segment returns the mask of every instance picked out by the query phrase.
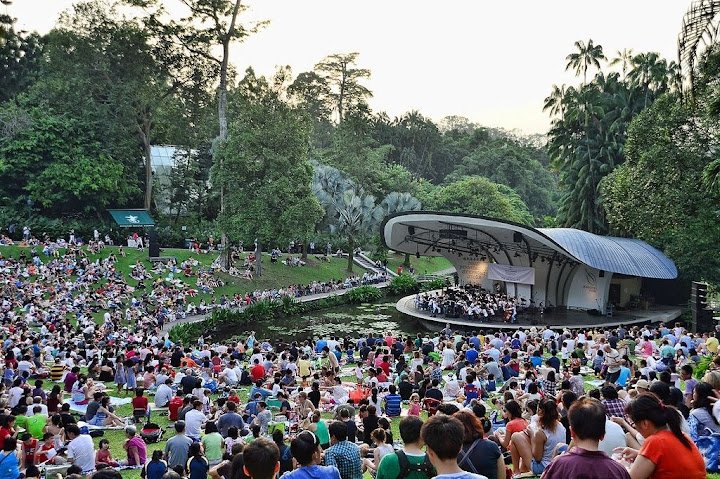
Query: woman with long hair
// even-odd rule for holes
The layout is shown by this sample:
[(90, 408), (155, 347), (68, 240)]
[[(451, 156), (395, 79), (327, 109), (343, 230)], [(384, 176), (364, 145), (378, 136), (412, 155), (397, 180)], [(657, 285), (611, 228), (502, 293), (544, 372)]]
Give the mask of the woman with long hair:
[(555, 447), (560, 443), (564, 443), (566, 438), (566, 429), (561, 423), (556, 403), (549, 399), (544, 399), (539, 402), (537, 411), (538, 423), (538, 428), (529, 428), (525, 431), (513, 434), (511, 440), (520, 458), (520, 472), (531, 472), (540, 476), (552, 459)]
[(714, 390), (710, 384), (703, 382), (698, 382), (693, 390), (692, 401), (692, 409), (689, 414), (688, 421), (690, 429), (690, 435), (694, 442), (698, 437), (720, 432), (720, 426), (712, 413), (713, 404), (709, 398), (715, 398), (713, 392)]
[(666, 405), (653, 393), (639, 395), (626, 406), (625, 411), (634, 424), (635, 429), (646, 439), (640, 450), (627, 447), (617, 449), (615, 453), (621, 453), (624, 459), (632, 462), (630, 473), (632, 479), (651, 479), (669, 477), (681, 477), (685, 479), (701, 479), (706, 477), (705, 463), (698, 449), (689, 437), (681, 431), (681, 416), (675, 407)]
[(485, 476), (489, 479), (501, 479), (505, 477), (505, 469), (504, 458), (497, 444), (485, 438), (482, 423), (476, 415), (466, 410), (462, 410), (452, 415), (462, 423), (464, 428), (463, 445), (458, 456), (457, 461), (460, 468), (468, 472)]

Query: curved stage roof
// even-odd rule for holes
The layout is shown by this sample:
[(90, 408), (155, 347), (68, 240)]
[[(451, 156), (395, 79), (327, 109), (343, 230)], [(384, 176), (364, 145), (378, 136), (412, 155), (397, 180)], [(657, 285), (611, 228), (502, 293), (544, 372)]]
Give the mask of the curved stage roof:
[(451, 250), (480, 259), (491, 259), (498, 263), (513, 264), (513, 259), (522, 256), (535, 260), (581, 263), (600, 270), (627, 275), (661, 279), (674, 279), (678, 276), (675, 264), (660, 251), (641, 240), (596, 235), (588, 232), (569, 228), (537, 228), (485, 217), (447, 213), (421, 211), (400, 213), (387, 217), (382, 226), (384, 244), (390, 249), (406, 253), (434, 256), (442, 256), (442, 250)]

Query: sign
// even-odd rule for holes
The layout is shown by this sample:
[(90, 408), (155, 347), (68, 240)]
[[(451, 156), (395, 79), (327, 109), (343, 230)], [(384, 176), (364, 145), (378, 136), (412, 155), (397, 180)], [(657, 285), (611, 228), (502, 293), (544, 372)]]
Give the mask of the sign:
[(153, 226), (155, 225), (154, 221), (146, 209), (140, 209), (116, 210), (108, 210), (114, 221), (121, 227), (138, 227)]
[(497, 280), (512, 283), (534, 285), (535, 281), (535, 269), (530, 267), (512, 266), (492, 263), (488, 265), (488, 278), (492, 280)]

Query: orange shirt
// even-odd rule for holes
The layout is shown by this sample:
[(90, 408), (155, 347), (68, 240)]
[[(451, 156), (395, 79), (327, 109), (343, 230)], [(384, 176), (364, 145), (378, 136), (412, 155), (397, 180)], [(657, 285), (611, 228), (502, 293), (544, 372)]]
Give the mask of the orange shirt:
[(690, 443), (690, 449), (686, 448), (670, 430), (663, 430), (647, 438), (644, 443), (639, 453), (655, 464), (656, 468), (650, 479), (673, 479), (677, 478), (690, 479), (704, 479), (706, 476), (705, 463), (698, 449), (687, 435), (685, 436)]

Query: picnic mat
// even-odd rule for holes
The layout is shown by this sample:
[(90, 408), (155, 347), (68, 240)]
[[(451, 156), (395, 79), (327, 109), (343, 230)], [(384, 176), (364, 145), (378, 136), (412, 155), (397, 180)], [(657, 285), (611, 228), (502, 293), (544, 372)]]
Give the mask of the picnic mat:
[(595, 387), (599, 387), (605, 383), (605, 381), (603, 380), (593, 380), (589, 381), (584, 381), (587, 383)]
[[(131, 398), (119, 398), (110, 396), (110, 405), (117, 407), (122, 405), (129, 404), (132, 402)], [(71, 401), (70, 403), (70, 410), (78, 413), (84, 415), (87, 409), (87, 404), (80, 405), (75, 403)]]

